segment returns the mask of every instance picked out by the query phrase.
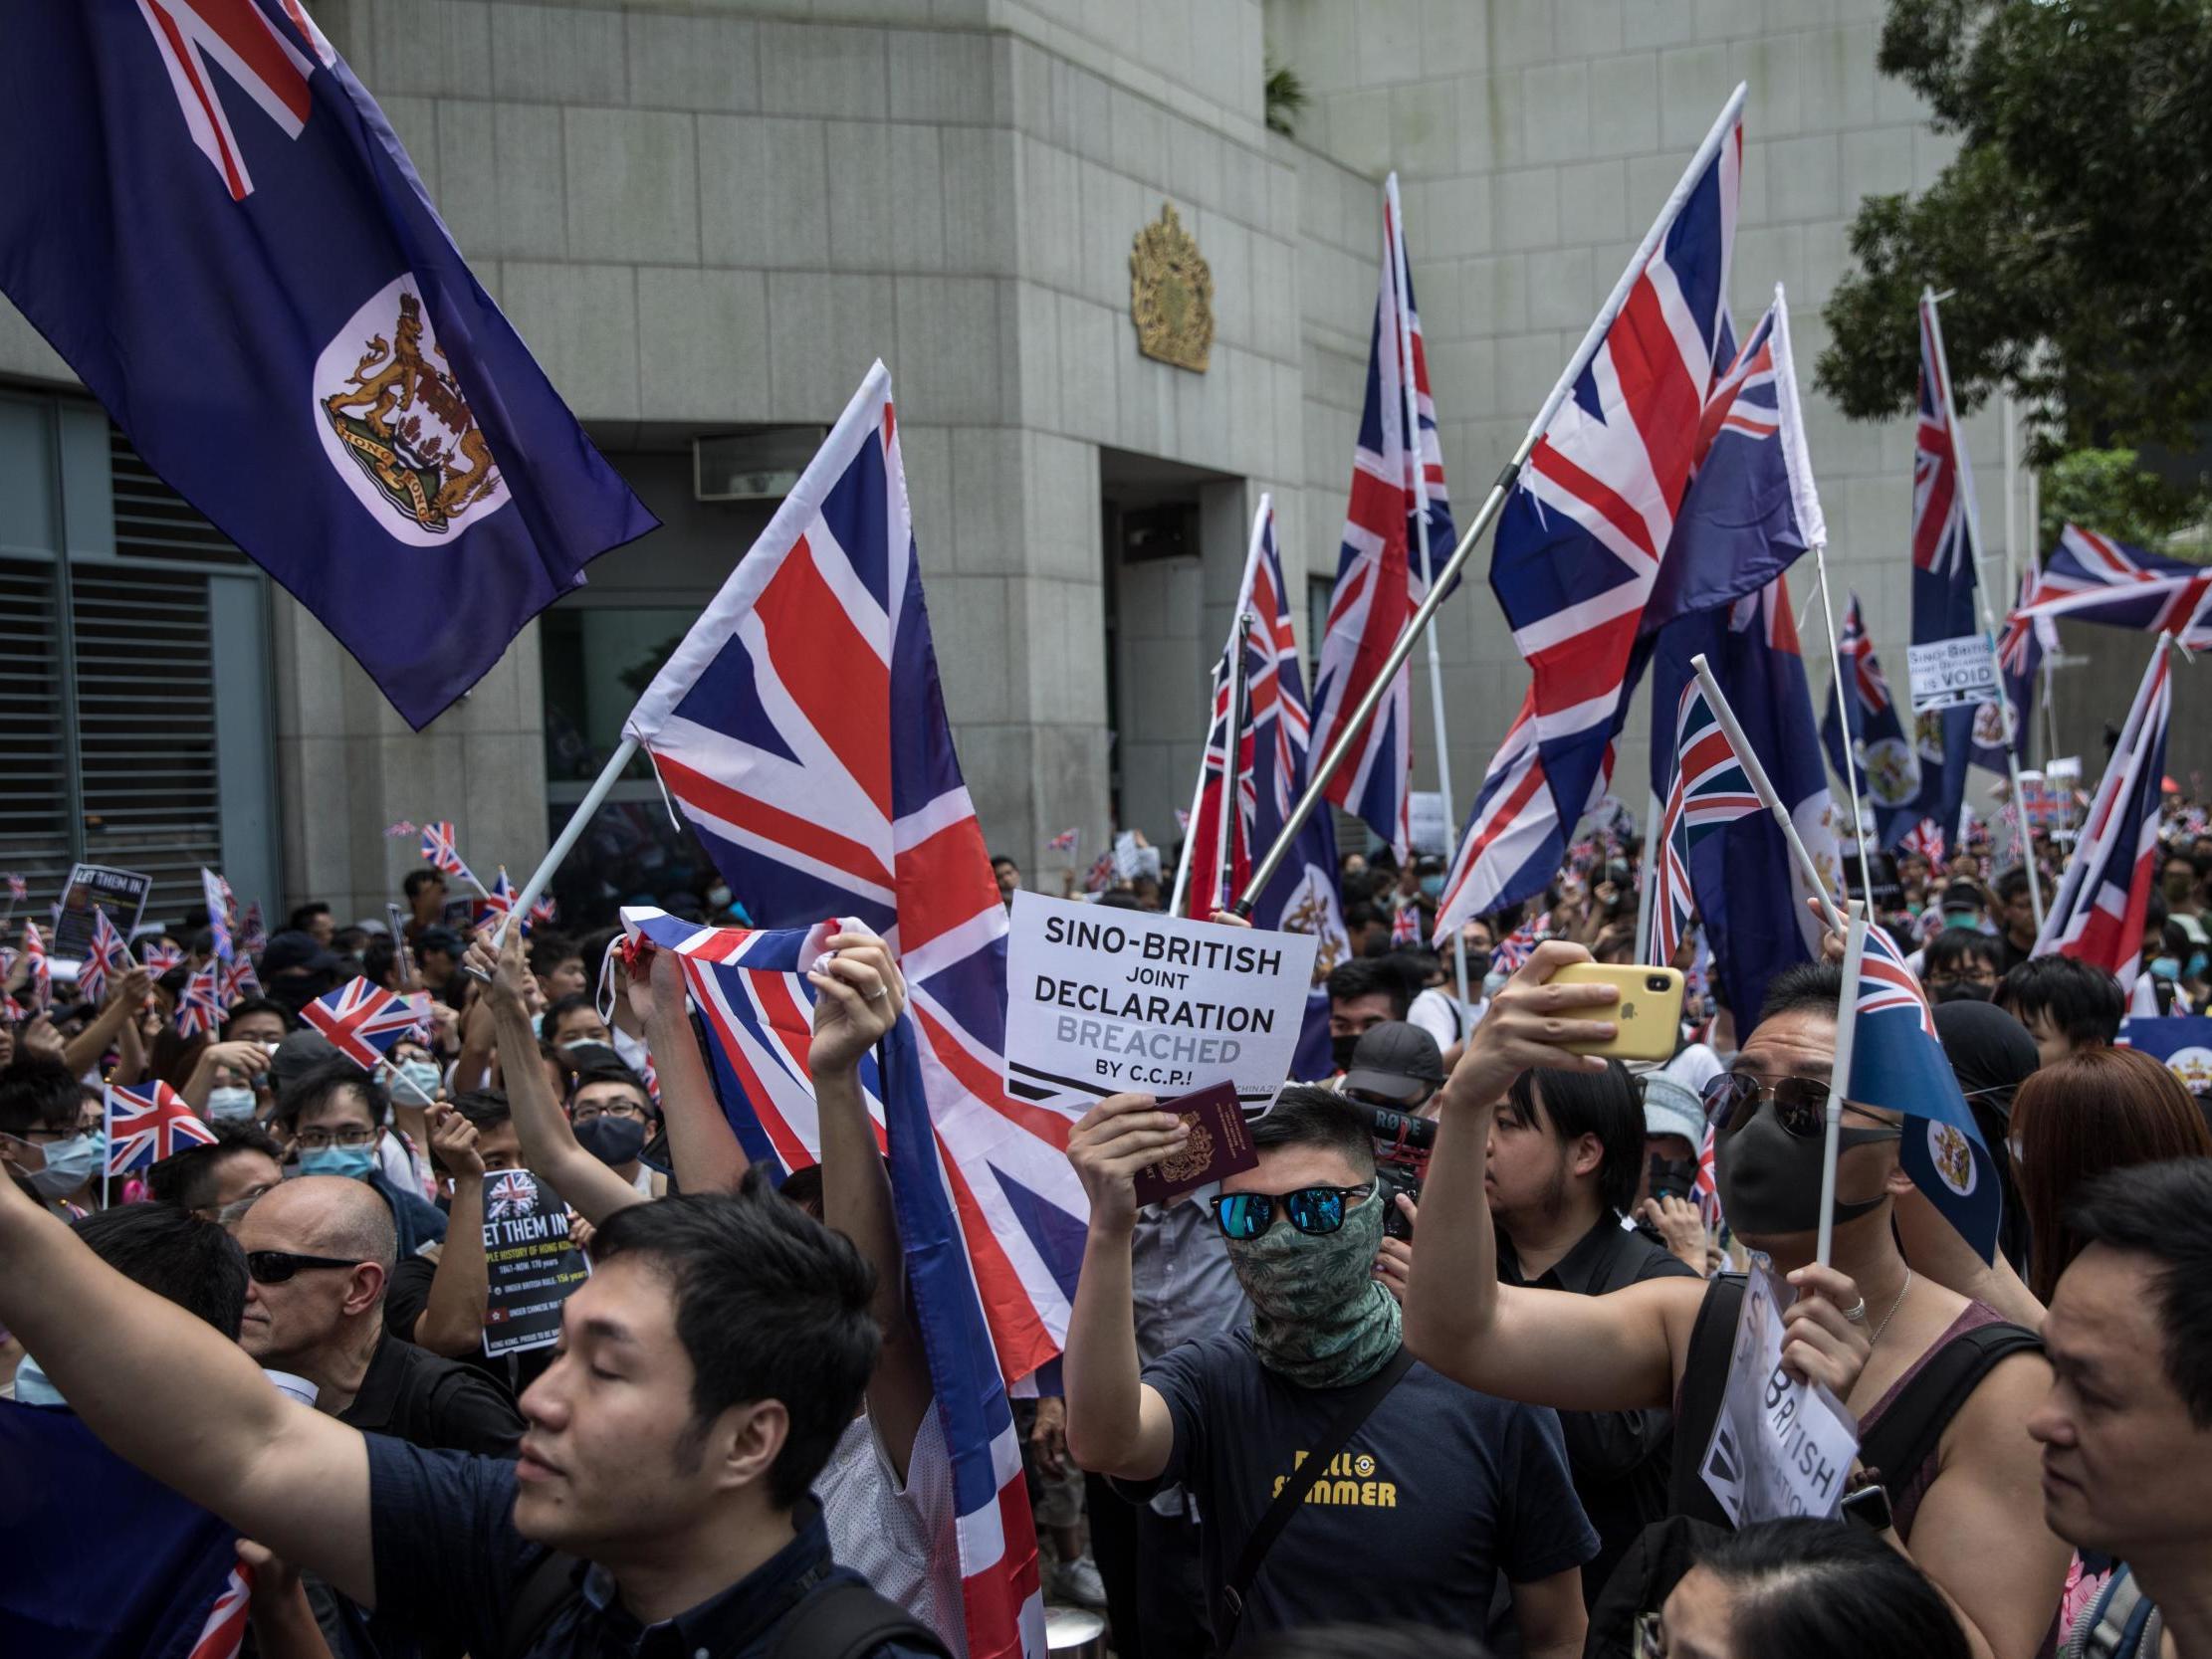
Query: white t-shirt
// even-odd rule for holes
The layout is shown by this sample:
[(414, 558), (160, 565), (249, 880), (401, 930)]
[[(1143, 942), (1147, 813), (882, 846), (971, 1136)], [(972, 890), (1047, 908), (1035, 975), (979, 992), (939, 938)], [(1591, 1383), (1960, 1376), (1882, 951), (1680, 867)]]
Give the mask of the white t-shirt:
[(916, 1616), (946, 1642), (955, 1659), (965, 1659), (967, 1648), (952, 1468), (934, 1401), (918, 1428), (903, 1490), (871, 1418), (864, 1413), (846, 1427), (813, 1489), (823, 1508), (833, 1560), (864, 1575), (878, 1592)]
[(1414, 998), (1407, 1019), (1436, 1038), (1439, 1051), (1448, 1050), (1453, 1044), (1463, 1041), (1486, 1012), (1487, 1000), (1482, 1000), (1470, 1005), (1461, 1003), (1446, 987), (1432, 987), (1423, 990)]
[(1705, 1086), (1727, 1069), (1713, 1048), (1703, 1043), (1692, 1043), (1659, 1069), (1664, 1075), (1690, 1089), (1692, 1093), (1702, 1097)]

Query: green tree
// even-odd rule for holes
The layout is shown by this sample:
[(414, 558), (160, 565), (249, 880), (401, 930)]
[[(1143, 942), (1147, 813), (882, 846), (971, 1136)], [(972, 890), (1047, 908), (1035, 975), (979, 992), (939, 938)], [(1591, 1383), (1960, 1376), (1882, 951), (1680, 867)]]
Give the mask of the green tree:
[[(1969, 410), (1999, 388), (2011, 388), (2031, 409), (2031, 460), (2047, 466), (2071, 450), (2142, 447), (2194, 452), (2212, 415), (2212, 4), (2205, 0), (1890, 0), (1878, 64), (1926, 99), (1936, 130), (1960, 135), (1960, 151), (1923, 195), (1867, 197), (1849, 233), (1858, 268), (1841, 282), (1824, 310), (1833, 340), (1818, 362), (1818, 384), (1855, 418), (1891, 417), (1911, 409), (1918, 367), (1914, 308), (1923, 284), (1950, 293), (1940, 311), (1956, 403)], [(2146, 483), (2179, 503), (2210, 484), (2200, 457), (2178, 485)]]
[(2203, 560), (2203, 549), (2190, 543), (2196, 538), (2172, 539), (2180, 532), (2192, 528), (2192, 515), (2169, 487), (2139, 468), (2136, 453), (2128, 449), (2076, 451), (2061, 457), (2041, 473), (2039, 502), (2040, 547), (2053, 547), (2067, 522), (2079, 523), (2150, 551)]

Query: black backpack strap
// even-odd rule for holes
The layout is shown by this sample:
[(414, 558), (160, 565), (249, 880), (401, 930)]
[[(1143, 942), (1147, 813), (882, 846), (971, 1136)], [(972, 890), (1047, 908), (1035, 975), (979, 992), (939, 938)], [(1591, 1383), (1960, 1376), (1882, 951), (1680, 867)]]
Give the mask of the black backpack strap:
[(1225, 1653), (1231, 1646), (1244, 1609), (1246, 1595), (1269, 1549), (1329, 1464), (1415, 1362), (1411, 1350), (1402, 1345), (1386, 1364), (1357, 1387), (1315, 1442), (1304, 1462), (1289, 1476), (1246, 1541), (1234, 1568), (1223, 1586), (1224, 1627), (1216, 1633), (1216, 1651)]
[(950, 1658), (950, 1652), (943, 1640), (906, 1610), (857, 1579), (839, 1579), (803, 1599), (785, 1619), (771, 1650), (770, 1659), (860, 1659), (890, 1640)]
[(1943, 1431), (1989, 1371), (2005, 1358), (2022, 1351), (2042, 1351), (2040, 1338), (2023, 1327), (1994, 1322), (1956, 1337), (1933, 1354), (1863, 1438), (1859, 1456), (1862, 1465), (1880, 1471), (1880, 1480), (1894, 1498), (1936, 1452)]
[(1747, 1276), (1728, 1272), (1712, 1278), (1692, 1330), (1682, 1369), (1669, 1465), (1668, 1514), (1689, 1517), (1726, 1528), (1729, 1518), (1702, 1478), (1702, 1461), (1723, 1402)]
[(502, 1623), (500, 1659), (523, 1659), (551, 1624), (556, 1613), (575, 1595), (574, 1575), (578, 1562), (575, 1557), (551, 1551), (541, 1558), (522, 1581)]

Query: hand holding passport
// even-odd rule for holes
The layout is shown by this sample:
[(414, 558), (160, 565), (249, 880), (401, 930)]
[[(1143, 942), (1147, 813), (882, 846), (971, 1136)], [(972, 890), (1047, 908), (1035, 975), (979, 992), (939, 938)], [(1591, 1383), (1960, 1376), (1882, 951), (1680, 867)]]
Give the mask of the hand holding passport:
[(1192, 1131), (1182, 1149), (1139, 1170), (1132, 1180), (1138, 1205), (1158, 1204), (1256, 1165), (1258, 1159), (1232, 1084), (1224, 1082), (1186, 1095), (1159, 1100), (1158, 1110), (1182, 1117)]

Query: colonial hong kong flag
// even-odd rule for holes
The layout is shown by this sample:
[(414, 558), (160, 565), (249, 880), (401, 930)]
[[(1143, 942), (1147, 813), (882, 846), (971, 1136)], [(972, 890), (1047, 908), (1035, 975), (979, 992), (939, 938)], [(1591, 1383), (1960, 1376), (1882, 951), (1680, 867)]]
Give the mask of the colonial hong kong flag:
[[(1380, 675), (1383, 663), (1427, 592), (1431, 575), (1449, 559), (1457, 538), (1450, 512), (1395, 172), (1386, 182), (1383, 262), (1340, 562), (1318, 661), (1313, 707), (1316, 754), (1325, 754), (1348, 728), (1353, 711)], [(1401, 665), (1359, 743), (1327, 785), (1328, 799), (1363, 818), (1404, 859), (1410, 838), (1411, 709), (1409, 668)]]
[(1689, 871), (1691, 849), (1725, 824), (1759, 811), (1762, 805), (1699, 682), (1693, 678), (1683, 688), (1678, 703), (1671, 777), (1660, 818), (1659, 847), (1654, 850), (1657, 891), (1654, 899), (1651, 961), (1658, 965), (1671, 963), (1694, 910)]
[(1886, 1109), (1903, 1115), (1899, 1162), (1920, 1189), (1985, 1262), (1991, 1261), (2001, 1216), (2001, 1193), (1990, 1154), (1940, 1042), (1924, 992), (1884, 929), (1867, 925), (1860, 976), (1846, 991), (1855, 993), (1855, 1029), (1846, 1098), (1853, 1104)]
[(211, 959), (189, 975), (173, 1016), (173, 1023), (179, 1035), (187, 1038), (213, 1034), (222, 1022), (226, 1003), (220, 985), (220, 962)]
[(1878, 662), (1859, 596), (1853, 591), (1836, 641), (1845, 679), (1833, 687), (1820, 733), (1831, 765), (1839, 779), (1846, 776), (1847, 739), (1862, 798), (1880, 808), (1898, 808), (1917, 794), (1920, 784), (1917, 755)]
[[(2032, 954), (2061, 953), (2107, 969), (2127, 992), (2136, 990), (2147, 906), (2157, 879), (2162, 777), (2171, 705), (2167, 636), (2161, 634), (2109, 761)], [(2146, 996), (2137, 997), (2136, 1013), (2156, 1013)]]
[(217, 1137), (168, 1084), (156, 1081), (143, 1091), (109, 1085), (106, 1098), (109, 1149), (107, 1172), (111, 1176), (149, 1166), (192, 1144), (212, 1144)]
[(1070, 1122), (1060, 1113), (1009, 1097), (1002, 1085), (1006, 919), (944, 713), (887, 373), (879, 363), (869, 373), (806, 471), (632, 712), (624, 730), (649, 752), (661, 780), (748, 915), (768, 927), (808, 927), (827, 916), (854, 915), (894, 945), (909, 981), (924, 1090), (995, 1349), (1007, 1380), (1022, 1379), (1056, 1356), (1064, 1340), (1088, 1210), (1064, 1151)]
[(2191, 650), (2212, 648), (2212, 569), (2153, 553), (2071, 523), (2008, 622), (2038, 622), (2045, 646), (2056, 647), (2052, 623), (2062, 617), (2150, 632), (2171, 632)]
[[(993, 1353), (968, 1186), (932, 1105), (923, 1052), (930, 1040), (919, 994), (861, 1070), (863, 1094), (890, 1161), (894, 1205), (937, 1414), (951, 1458), (956, 1516), (943, 1518), (958, 1543), (970, 1659), (1043, 1659), (1046, 1652), (1034, 1532), (1006, 1388)], [(819, 1123), (807, 1068), (815, 990), (805, 977), (833, 933), (870, 932), (856, 917), (785, 931), (699, 928), (652, 910), (624, 910), (624, 930), (678, 955), (691, 999), (707, 1030), (713, 1079), (726, 1112), (752, 1158), (784, 1173), (819, 1161)]]
[(365, 1070), (374, 1070), (397, 1040), (419, 1032), (420, 1010), (407, 998), (376, 986), (364, 977), (357, 977), (337, 990), (304, 1005), (302, 1017), (343, 1055)]
[(522, 341), (464, 263), (383, 111), (295, 0), (0, 0), (0, 152), (8, 156), (12, 185), (0, 198), (0, 286), (93, 390), (148, 463), (330, 628), (416, 728), (443, 710), (497, 661), (526, 621), (579, 581), (586, 561), (657, 522), (592, 447)]
[(1498, 519), (1490, 581), (1534, 676), (1527, 698), (1486, 773), (1463, 829), (1438, 922), (1439, 938), (1464, 921), (1531, 898), (1549, 884), (1578, 821), (1604, 798), (1635, 668), (1632, 658), (1696, 459), (1714, 440), (1704, 421), (1715, 385), (1738, 356), (1726, 302), (1740, 181), (1742, 135), (1740, 116), (1729, 121), (1708, 163), (1662, 209), (1663, 232), (1531, 457)]

